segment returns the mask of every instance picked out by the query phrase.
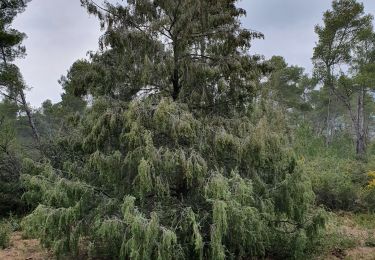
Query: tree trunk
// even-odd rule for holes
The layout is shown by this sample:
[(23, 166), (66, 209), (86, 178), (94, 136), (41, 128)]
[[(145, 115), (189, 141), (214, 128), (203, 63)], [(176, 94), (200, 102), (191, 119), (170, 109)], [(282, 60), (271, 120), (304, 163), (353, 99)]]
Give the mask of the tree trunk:
[(331, 99), (331, 89), (329, 89), (328, 105), (327, 110), (327, 114), (326, 129), (327, 133), (326, 134), (326, 146), (328, 147), (331, 142), (331, 117), (330, 113)]
[(26, 99), (23, 89), (21, 89), (19, 90), (22, 103), (22, 105), (25, 111), (28, 118), (28, 121), (33, 133), (33, 135), (35, 139), (39, 144), (40, 141), (40, 136), (38, 131), (35, 125), (35, 123), (32, 114), (31, 110), (28, 105)]
[(172, 79), (173, 90), (172, 95), (173, 100), (177, 100), (179, 96), (180, 90), (180, 82), (179, 67), (179, 63), (178, 48), (176, 40), (174, 40), (173, 45), (174, 64)]
[(332, 136), (331, 119), (331, 104), (333, 92), (334, 85), (332, 75), (331, 67), (327, 65), (327, 69), (328, 77), (326, 84), (328, 87), (328, 100), (327, 115), (326, 130), (327, 128), (326, 139), (326, 146), (328, 147), (330, 144), (332, 140)]
[(177, 68), (175, 68), (173, 74), (172, 82), (173, 86), (173, 91), (172, 96), (173, 100), (177, 100), (179, 96), (180, 89), (179, 80), (179, 73)]
[(356, 128), (356, 153), (358, 157), (362, 158), (365, 156), (366, 152), (365, 127), (364, 118), (365, 117), (364, 112), (364, 104), (365, 92), (364, 88), (361, 88), (358, 93), (357, 114), (357, 120), (355, 130)]

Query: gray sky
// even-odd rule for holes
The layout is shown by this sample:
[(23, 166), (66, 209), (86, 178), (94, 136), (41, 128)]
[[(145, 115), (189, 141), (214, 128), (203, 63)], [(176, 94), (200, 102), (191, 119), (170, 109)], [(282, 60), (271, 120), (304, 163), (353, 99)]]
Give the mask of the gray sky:
[[(87, 51), (96, 50), (98, 45), (98, 39), (101, 34), (98, 21), (95, 17), (88, 15), (85, 9), (80, 6), (79, 0), (33, 0), (29, 5), (24, 13), (16, 19), (14, 27), (28, 35), (28, 39), (24, 42), (27, 49), (28, 56), (24, 59), (17, 62), (22, 72), (26, 82), (32, 89), (27, 94), (29, 102), (34, 106), (39, 106), (44, 100), (49, 99), (55, 102), (59, 101), (62, 90), (57, 81), (61, 75), (65, 74), (75, 60), (86, 57)], [(316, 41), (314, 26), (322, 21), (322, 13), (330, 7), (331, 0), (242, 0), (240, 6), (247, 10), (247, 17), (242, 20), (245, 27), (263, 32), (266, 38), (253, 43), (252, 53), (263, 54), (267, 59), (273, 55), (280, 55), (286, 58), (288, 63), (305, 67), (307, 72), (311, 72), (311, 61), (312, 51)], [(375, 14), (375, 0), (363, 0), (367, 13)]]

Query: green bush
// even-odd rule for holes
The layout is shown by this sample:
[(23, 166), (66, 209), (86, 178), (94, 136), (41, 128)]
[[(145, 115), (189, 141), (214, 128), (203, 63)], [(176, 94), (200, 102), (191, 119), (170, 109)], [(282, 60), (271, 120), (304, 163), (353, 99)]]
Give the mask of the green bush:
[(373, 188), (366, 187), (362, 189), (361, 198), (364, 204), (364, 205), (369, 212), (375, 213), (375, 189)]
[[(16, 133), (14, 129), (16, 127), (12, 124), (6, 122), (1, 125), (0, 123), (0, 167), (0, 217), (7, 217), (11, 213), (21, 213), (25, 211), (25, 206), (21, 199), (21, 196), (23, 192), (21, 185), (20, 179), (20, 175), (21, 161), (20, 157), (21, 153), (16, 141)], [(0, 110), (2, 108), (0, 103)]]
[(322, 204), (331, 209), (336, 210), (356, 210), (362, 207), (360, 200), (360, 192), (365, 174), (365, 171), (361, 163), (350, 159), (341, 159), (334, 157), (318, 157), (305, 163), (305, 169), (312, 181), (312, 184), (318, 203)]
[(11, 224), (5, 221), (1, 221), (0, 224), (0, 248), (5, 248), (9, 246), (10, 236), (12, 229)]
[[(315, 134), (311, 125), (304, 123), (295, 130), (294, 137), (294, 147), (298, 156), (304, 163), (305, 170), (311, 179), (314, 192), (316, 194), (317, 202), (332, 210), (359, 211), (375, 212), (375, 181), (372, 189), (368, 184), (375, 178), (375, 162), (373, 154), (374, 144), (370, 144), (367, 158), (359, 161), (354, 152), (355, 149), (352, 136), (344, 131), (336, 134), (328, 147), (325, 143), (324, 136)], [(374, 173), (373, 178), (368, 174), (372, 172)]]
[(6, 217), (10, 214), (12, 213), (17, 214), (21, 214), (26, 211), (27, 207), (21, 198), (23, 191), (20, 180), (16, 179), (8, 182), (4, 182), (0, 181), (0, 216), (2, 217)]
[(366, 185), (362, 188), (361, 193), (361, 198), (363, 201), (365, 206), (368, 211), (374, 213), (375, 211), (375, 167), (373, 158), (374, 157), (370, 158), (366, 168), (367, 168), (366, 181)]

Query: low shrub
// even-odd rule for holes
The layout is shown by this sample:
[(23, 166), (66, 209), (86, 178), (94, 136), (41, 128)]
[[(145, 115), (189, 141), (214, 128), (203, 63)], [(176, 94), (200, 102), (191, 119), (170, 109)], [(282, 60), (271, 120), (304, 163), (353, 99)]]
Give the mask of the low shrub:
[(5, 248), (9, 246), (10, 236), (12, 229), (12, 227), (10, 223), (6, 221), (2, 221), (1, 223), (0, 221), (0, 248)]
[(322, 158), (320, 157), (305, 163), (305, 169), (312, 181), (312, 184), (318, 203), (323, 205), (332, 210), (357, 210), (362, 206), (360, 200), (360, 192), (363, 181), (365, 175), (362, 169), (363, 168), (360, 163), (354, 160), (346, 159), (339, 159), (334, 157)]

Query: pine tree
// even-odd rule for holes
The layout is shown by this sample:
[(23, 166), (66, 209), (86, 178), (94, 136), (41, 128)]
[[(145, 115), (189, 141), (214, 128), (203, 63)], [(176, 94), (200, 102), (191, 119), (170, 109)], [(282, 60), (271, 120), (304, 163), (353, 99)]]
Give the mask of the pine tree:
[[(114, 5), (106, 2), (105, 7), (101, 7), (91, 0), (81, 0), (82, 4), (87, 7), (88, 11), (95, 14), (99, 17), (106, 32), (101, 40), (102, 48), (104, 52), (100, 57), (95, 56), (94, 65), (99, 77), (104, 78), (100, 81), (100, 94), (130, 98), (142, 91), (143, 93), (156, 92), (164, 96), (168, 95), (175, 99), (187, 103), (192, 107), (207, 109), (214, 107), (223, 111), (236, 106), (240, 106), (254, 98), (257, 75), (260, 68), (257, 63), (258, 58), (247, 55), (251, 39), (264, 37), (261, 33), (241, 28), (239, 18), (246, 14), (245, 10), (236, 7), (236, 1), (171, 1), (128, 1), (128, 5)], [(121, 84), (112, 81), (113, 78), (121, 79)], [(108, 66), (103, 68), (101, 60)], [(93, 92), (99, 89), (95, 86)], [(112, 67), (108, 68), (109, 63)]]
[[(350, 65), (353, 59), (353, 52), (361, 36), (371, 28), (372, 16), (364, 14), (364, 7), (362, 3), (359, 3), (355, 0), (335, 0), (332, 4), (332, 10), (329, 10), (324, 13), (324, 26), (316, 26), (315, 30), (319, 38), (319, 41), (314, 49), (314, 55), (313, 57), (315, 72), (322, 81), (329, 94), (328, 105), (326, 135), (328, 144), (332, 136), (333, 127), (331, 121), (331, 115), (330, 111), (332, 98), (334, 96), (344, 104), (347, 108), (353, 119), (355, 121), (353, 112), (350, 103), (350, 97), (344, 92), (340, 91), (338, 84), (338, 80), (340, 73), (337, 67), (341, 65)], [(364, 147), (364, 143), (357, 145), (357, 154), (362, 157), (365, 152)], [(358, 126), (357, 137), (357, 142), (364, 142), (363, 133), (359, 133), (359, 125), (354, 122), (354, 127)], [(358, 150), (358, 146), (363, 148)], [(359, 96), (363, 96), (361, 93)]]
[(289, 66), (283, 57), (277, 56), (273, 56), (268, 62), (273, 71), (267, 74), (262, 85), (262, 94), (263, 98), (273, 100), (291, 114), (298, 122), (300, 117), (304, 119), (306, 112), (312, 110), (311, 95), (316, 85), (315, 80), (310, 78), (304, 71), (304, 68), (296, 66)]
[(25, 56), (25, 52), (26, 50), (22, 43), (26, 35), (12, 28), (11, 25), (15, 17), (25, 9), (26, 5), (29, 0), (24, 1), (22, 0), (3, 0), (0, 4), (0, 95), (11, 100), (20, 106), (20, 108), (27, 114), (29, 126), (31, 127), (35, 140), (39, 142), (40, 136), (34, 121), (31, 109), (27, 102), (25, 92), (26, 86), (18, 67), (12, 63), (16, 58), (21, 58)]

